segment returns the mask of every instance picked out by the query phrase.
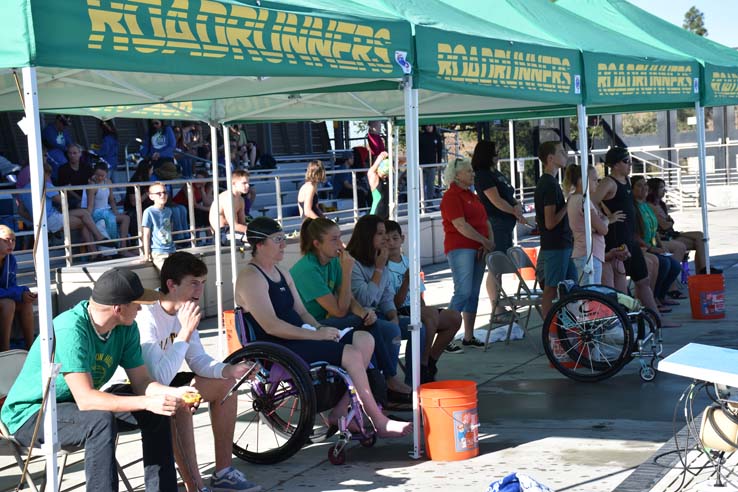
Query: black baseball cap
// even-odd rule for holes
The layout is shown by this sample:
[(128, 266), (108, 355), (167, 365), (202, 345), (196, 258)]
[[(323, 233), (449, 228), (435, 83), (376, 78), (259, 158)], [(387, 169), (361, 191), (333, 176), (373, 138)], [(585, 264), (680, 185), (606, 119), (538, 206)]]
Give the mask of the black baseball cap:
[(617, 163), (621, 161), (629, 158), (629, 152), (627, 148), (623, 147), (612, 147), (606, 154), (605, 158), (605, 162), (608, 166), (612, 166)]
[(269, 236), (282, 231), (282, 228), (278, 222), (270, 217), (261, 216), (254, 219), (248, 223), (246, 235), (248, 243), (255, 249), (255, 245), (265, 240)]
[(114, 268), (102, 274), (95, 283), (92, 292), (91, 298), (95, 303), (103, 305), (119, 305), (132, 303), (147, 304), (152, 304), (159, 300), (159, 293), (153, 290), (144, 288), (137, 274), (130, 270), (119, 268)]

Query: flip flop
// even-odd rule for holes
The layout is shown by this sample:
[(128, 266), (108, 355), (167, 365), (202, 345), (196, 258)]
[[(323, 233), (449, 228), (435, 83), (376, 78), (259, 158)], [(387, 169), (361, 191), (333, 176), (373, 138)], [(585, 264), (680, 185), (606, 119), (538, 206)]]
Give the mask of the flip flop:
[(658, 310), (660, 313), (671, 313), (672, 311), (672, 309), (664, 306), (660, 306), (659, 305)]
[(662, 319), (661, 326), (661, 328), (678, 328), (682, 326), (682, 324), (674, 321), (666, 321)]
[(669, 296), (674, 299), (686, 299), (689, 297), (685, 295), (680, 291), (678, 290), (673, 290), (668, 293)]
[(665, 298), (666, 299), (661, 300), (662, 305), (673, 306), (680, 305), (680, 303), (674, 300), (670, 300)]

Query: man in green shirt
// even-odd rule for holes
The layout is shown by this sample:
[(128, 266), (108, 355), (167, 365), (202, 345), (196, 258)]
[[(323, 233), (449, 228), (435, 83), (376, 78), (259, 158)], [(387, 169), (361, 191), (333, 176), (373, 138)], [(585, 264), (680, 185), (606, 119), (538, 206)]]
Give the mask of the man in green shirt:
[[(137, 275), (129, 270), (115, 268), (104, 273), (95, 284), (89, 301), (83, 301), (54, 319), (56, 346), (55, 362), (61, 364), (61, 373), (56, 380), (58, 435), (59, 445), (85, 447), (85, 473), (88, 491), (118, 491), (118, 483), (115, 456), (117, 431), (140, 428), (142, 434), (144, 477), (147, 491), (177, 491), (169, 419), (183, 403), (182, 394), (195, 389), (189, 387), (173, 388), (154, 382), (144, 365), (135, 318), (141, 304), (153, 303), (159, 298), (156, 292), (144, 289)], [(43, 394), (39, 338), (32, 346), (25, 363), (3, 406), (0, 417), (20, 444), (30, 447), (35, 423), (39, 415)], [(119, 365), (125, 369), (134, 394), (117, 394), (100, 391)], [(40, 430), (35, 445), (41, 446), (44, 435)]]

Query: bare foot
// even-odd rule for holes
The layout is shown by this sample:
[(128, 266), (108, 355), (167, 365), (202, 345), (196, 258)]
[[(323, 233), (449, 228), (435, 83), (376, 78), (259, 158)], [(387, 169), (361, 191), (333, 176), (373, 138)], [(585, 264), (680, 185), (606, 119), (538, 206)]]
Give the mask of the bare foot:
[(379, 437), (387, 438), (400, 437), (408, 435), (412, 432), (412, 423), (408, 422), (403, 422), (387, 419), (381, 422), (375, 422), (377, 433)]

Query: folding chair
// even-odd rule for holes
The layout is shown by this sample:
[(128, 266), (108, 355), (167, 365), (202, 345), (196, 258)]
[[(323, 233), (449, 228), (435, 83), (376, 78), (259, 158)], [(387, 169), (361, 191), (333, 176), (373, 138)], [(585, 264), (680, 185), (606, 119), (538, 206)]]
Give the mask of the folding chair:
[[(505, 343), (509, 344), (514, 322), (520, 320), (519, 308), (528, 308), (523, 328), (527, 339), (529, 332), (528, 327), (531, 313), (534, 308), (541, 314), (541, 296), (533, 292), (522, 277), (517, 267), (505, 253), (496, 251), (488, 254), (486, 260), (489, 276), (495, 284), (497, 295), (492, 301), (492, 310), (485, 343), (485, 352), (488, 347), (495, 314), (498, 306), (510, 307), (511, 315)], [(502, 286), (501, 276), (505, 274), (514, 274), (518, 280), (518, 291), (516, 295), (509, 295)], [(530, 341), (538, 352), (542, 354), (540, 345), (534, 341)]]
[[(0, 401), (4, 403), (5, 398), (20, 372), (27, 356), (27, 350), (10, 350), (0, 353)], [(21, 473), (24, 467), (24, 462), (31, 449), (24, 446), (14, 439), (4, 424), (0, 420), (0, 443), (10, 449)], [(68, 456), (73, 453), (83, 451), (83, 448), (70, 447), (61, 449), (58, 453), (58, 483), (61, 484), (67, 464)], [(123, 482), (128, 492), (133, 492), (131, 485), (122, 468), (116, 461), (119, 476)], [(25, 482), (29, 489), (35, 492), (39, 491), (31, 476), (29, 471), (25, 477)], [(46, 486), (45, 471), (40, 490), (45, 490)], [(41, 458), (40, 448), (32, 448), (39, 454), (32, 459)]]
[[(542, 295), (542, 290), (539, 286), (537, 266), (530, 258), (523, 248), (519, 246), (511, 246), (506, 253), (507, 255), (519, 271), (523, 268), (532, 268), (534, 272), (536, 272), (534, 283), (529, 289), (533, 294)], [(528, 283), (523, 279), (523, 283), (528, 287)], [(520, 293), (520, 287), (519, 285), (518, 294)]]

